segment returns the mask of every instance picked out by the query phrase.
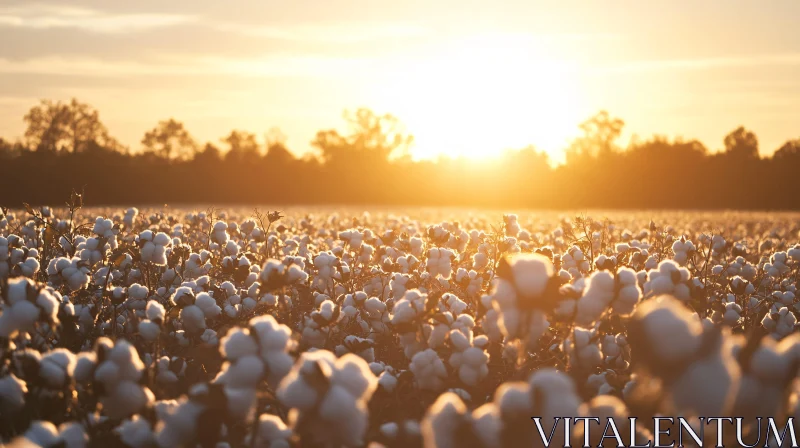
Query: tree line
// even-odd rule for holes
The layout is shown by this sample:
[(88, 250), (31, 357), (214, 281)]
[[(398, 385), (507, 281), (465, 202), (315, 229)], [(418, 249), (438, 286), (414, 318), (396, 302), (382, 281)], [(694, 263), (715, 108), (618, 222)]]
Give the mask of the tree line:
[(624, 148), (618, 143), (625, 122), (602, 111), (580, 124), (580, 133), (566, 149), (566, 164), (551, 168), (547, 155), (532, 147), (506, 152), (492, 162), (478, 163), (464, 159), (412, 160), (408, 152), (414, 141), (396, 117), (361, 109), (344, 115), (350, 131), (320, 130), (311, 142), (314, 152), (298, 158), (287, 148), (285, 138), (276, 130), (269, 131), (261, 144), (254, 133), (235, 129), (217, 142), (198, 143), (181, 122), (171, 118), (159, 122), (141, 138), (141, 150), (132, 151), (109, 134), (96, 109), (75, 99), (69, 102), (41, 101), (23, 117), (27, 129), (20, 141), (0, 140), (0, 205), (60, 204), (72, 189), (84, 191), (87, 203), (99, 205), (184, 203), (223, 204), (328, 204), (542, 208), (565, 209), (587, 208), (764, 209), (800, 209), (797, 174), (800, 170), (800, 138), (786, 141), (771, 157), (760, 157), (757, 135), (741, 126), (724, 137), (724, 151), (711, 152), (699, 141), (659, 136), (633, 140)]

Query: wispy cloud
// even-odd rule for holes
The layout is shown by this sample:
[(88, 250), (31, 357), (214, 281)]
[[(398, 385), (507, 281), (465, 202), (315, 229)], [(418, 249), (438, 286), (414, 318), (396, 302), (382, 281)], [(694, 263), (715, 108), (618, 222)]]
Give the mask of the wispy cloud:
[(80, 29), (97, 33), (121, 33), (132, 32), (187, 23), (195, 20), (194, 16), (173, 14), (161, 14), (145, 13), (123, 14), (105, 13), (91, 9), (56, 5), (44, 5), (35, 4), (26, 6), (6, 7), (0, 7), (0, 25), (23, 28), (41, 29), (62, 28)]
[(744, 56), (733, 56), (690, 59), (670, 59), (660, 60), (626, 61), (608, 65), (594, 67), (591, 71), (601, 74), (634, 73), (658, 71), (679, 70), (698, 70), (724, 68), (758, 67), (767, 66), (800, 66), (800, 53), (788, 53), (786, 54), (775, 54)]
[(429, 36), (432, 30), (422, 26), (406, 23), (350, 23), (344, 22), (321, 24), (300, 24), (289, 26), (256, 26), (233, 23), (215, 23), (211, 22), (206, 25), (221, 31), (232, 32), (255, 37), (284, 40), (308, 42), (353, 43), (390, 38), (411, 38)]
[(276, 55), (244, 59), (216, 57), (189, 57), (178, 55), (170, 55), (162, 58), (165, 62), (107, 61), (91, 58), (44, 57), (19, 61), (0, 58), (0, 74), (29, 74), (118, 78), (137, 76), (194, 76), (225, 75), (233, 78), (254, 77), (305, 77), (326, 78), (366, 76), (377, 71), (376, 61), (371, 59), (348, 58), (321, 56), (290, 56)]

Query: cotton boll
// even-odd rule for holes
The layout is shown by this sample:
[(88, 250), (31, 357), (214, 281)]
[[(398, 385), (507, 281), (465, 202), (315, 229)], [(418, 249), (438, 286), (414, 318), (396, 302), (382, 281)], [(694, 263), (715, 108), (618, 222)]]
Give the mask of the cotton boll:
[(761, 322), (762, 326), (774, 336), (777, 340), (787, 336), (792, 333), (797, 326), (797, 320), (794, 314), (790, 312), (788, 308), (782, 306), (777, 313), (766, 313)]
[(58, 324), (59, 321), (57, 315), (59, 307), (59, 301), (49, 290), (24, 277), (20, 277), (8, 280), (7, 292), (0, 316), (0, 337), (11, 337), (19, 331), (30, 331), (41, 318), (44, 323)]
[(304, 421), (306, 432), (301, 436), (313, 444), (324, 439), (329, 443), (349, 445), (361, 445), (368, 425), (367, 402), (377, 386), (377, 380), (364, 360), (352, 354), (348, 354), (337, 360), (332, 353), (324, 350), (303, 353), (288, 375), (282, 380), (277, 392), (278, 397), (284, 405), (294, 408), (290, 416), (293, 422)]
[(664, 260), (658, 264), (658, 268), (649, 270), (647, 274), (647, 280), (644, 286), (644, 296), (649, 297), (670, 294), (681, 300), (688, 300), (690, 297), (690, 290), (689, 283), (691, 279), (691, 274), (685, 267), (681, 267), (671, 260)]
[(138, 415), (134, 415), (131, 419), (126, 420), (114, 430), (119, 436), (121, 441), (133, 448), (145, 448), (151, 446), (155, 443), (155, 436), (149, 422), (145, 419)]
[(544, 295), (554, 275), (554, 268), (551, 261), (543, 255), (537, 254), (519, 254), (503, 262), (506, 267), (503, 272), (498, 273), (499, 278), (492, 291), (493, 307), (499, 314), (499, 327), (505, 336), (511, 338), (524, 338), (529, 347), (535, 346), (539, 338), (546, 330), (549, 324), (544, 314), (540, 310), (550, 308), (549, 301), (553, 299)]
[(689, 258), (696, 252), (696, 248), (694, 244), (690, 241), (683, 237), (681, 239), (677, 240), (673, 243), (672, 248), (674, 255), (673, 259), (682, 266), (685, 266)]
[(64, 387), (72, 375), (75, 367), (76, 361), (75, 355), (71, 352), (63, 348), (57, 348), (47, 353), (43, 356), (39, 365), (39, 375), (49, 387), (58, 388)]
[(158, 337), (160, 333), (160, 327), (155, 323), (149, 320), (141, 320), (138, 325), (138, 331), (141, 336), (147, 341), (155, 341)]
[(25, 395), (28, 391), (26, 382), (18, 378), (12, 373), (0, 378), (0, 411), (4, 415), (9, 415), (22, 409), (25, 404)]
[(206, 328), (205, 315), (202, 309), (195, 305), (191, 305), (184, 308), (180, 311), (180, 317), (185, 329), (190, 332), (198, 332)]
[(146, 316), (149, 320), (154, 321), (163, 321), (166, 313), (164, 306), (155, 300), (152, 300), (147, 303), (146, 310)]
[(458, 396), (450, 391), (440, 395), (434, 403), (427, 411), (421, 425), (421, 429), (425, 447), (454, 448), (464, 445), (469, 433), (463, 430), (470, 427), (471, 421), (467, 408)]
[[(487, 353), (481, 348), (473, 346), (468, 346), (460, 351), (452, 354), (449, 359), (449, 364), (458, 372), (458, 376), (461, 381), (468, 386), (475, 387), (482, 380), (487, 377), (489, 372), (488, 365), (489, 357)], [(461, 333), (454, 329), (450, 334), (460, 335)]]
[(652, 300), (644, 301), (633, 315), (635, 326), (628, 331), (634, 331), (635, 337), (629, 333), (629, 340), (634, 352), (640, 352), (641, 360), (646, 363), (651, 370), (671, 370), (676, 363), (689, 357), (700, 348), (703, 328), (698, 318), (673, 297), (663, 296)]
[(254, 446), (260, 448), (290, 448), (289, 440), (292, 435), (292, 430), (288, 428), (280, 418), (274, 415), (267, 414), (263, 414), (259, 417), (258, 426), (255, 434), (256, 438), (253, 442), (248, 435), (246, 442), (248, 446)]
[(21, 446), (30, 445), (44, 447), (53, 446), (59, 443), (58, 430), (53, 423), (45, 421), (34, 421), (25, 433), (23, 437), (28, 443), (23, 442), (18, 439), (16, 443)]
[(409, 366), (409, 370), (413, 373), (418, 387), (421, 389), (436, 391), (441, 390), (447, 377), (447, 371), (444, 364), (435, 351), (431, 349), (427, 349), (417, 353), (413, 357)]
[(442, 278), (449, 279), (452, 273), (452, 262), (456, 256), (454, 252), (449, 249), (443, 248), (432, 248), (428, 250), (426, 265), (427, 270), (433, 277), (440, 275)]

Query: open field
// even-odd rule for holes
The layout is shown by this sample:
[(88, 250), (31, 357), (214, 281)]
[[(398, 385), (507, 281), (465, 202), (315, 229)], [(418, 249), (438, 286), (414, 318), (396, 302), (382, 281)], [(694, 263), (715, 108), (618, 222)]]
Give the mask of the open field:
[[(800, 417), (800, 337), (796, 332), (800, 304), (795, 296), (800, 268), (800, 213), (735, 212), (583, 211), (572, 212), (520, 211), (515, 215), (489, 210), (331, 207), (287, 208), (278, 213), (265, 208), (80, 208), (81, 197), (73, 195), (70, 208), (5, 210), (0, 217), (0, 435), (4, 441), (29, 442), (42, 446), (207, 446), (535, 446), (542, 442), (532, 416), (539, 416), (548, 435), (554, 417), (615, 417), (624, 440), (652, 441), (651, 428), (624, 426), (629, 415), (649, 422), (653, 416), (743, 416), (742, 432), (749, 441), (764, 432), (755, 417)], [(556, 430), (554, 445), (582, 439), (586, 428), (578, 423), (570, 431)], [(593, 447), (601, 442), (603, 427), (588, 425)], [(696, 433), (713, 441), (717, 427), (701, 425)]]

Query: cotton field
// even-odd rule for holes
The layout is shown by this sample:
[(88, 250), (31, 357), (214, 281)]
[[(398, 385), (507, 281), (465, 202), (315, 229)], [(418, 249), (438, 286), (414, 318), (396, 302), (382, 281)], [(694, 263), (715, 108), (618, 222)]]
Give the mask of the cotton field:
[[(80, 195), (74, 194), (67, 208), (29, 207), (0, 213), (0, 437), (11, 446), (250, 447), (328, 446), (457, 447), (540, 446), (542, 439), (532, 417), (540, 417), (555, 447), (567, 440), (617, 446), (613, 438), (602, 441), (603, 429), (589, 421), (549, 433), (554, 417), (637, 417), (646, 421), (656, 416), (743, 416), (745, 438), (758, 434), (757, 416), (800, 417), (800, 337), (797, 333), (800, 215), (721, 212), (602, 212), (578, 213), (444, 210), (270, 209), (82, 208)], [(643, 442), (653, 438), (648, 425), (619, 431)], [(705, 425), (696, 431), (716, 435), (717, 427)]]

